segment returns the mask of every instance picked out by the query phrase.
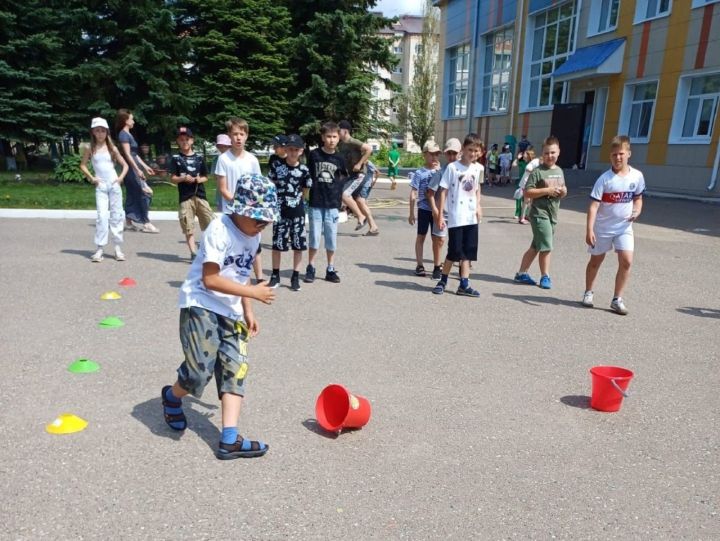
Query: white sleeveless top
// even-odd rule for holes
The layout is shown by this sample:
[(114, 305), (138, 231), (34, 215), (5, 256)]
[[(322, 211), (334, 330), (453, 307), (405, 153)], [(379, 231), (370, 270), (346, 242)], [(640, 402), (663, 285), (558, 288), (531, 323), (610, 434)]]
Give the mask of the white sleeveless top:
[(91, 158), (92, 165), (96, 176), (102, 179), (105, 184), (110, 184), (117, 179), (117, 173), (109, 151), (105, 150), (106, 151), (95, 152)]

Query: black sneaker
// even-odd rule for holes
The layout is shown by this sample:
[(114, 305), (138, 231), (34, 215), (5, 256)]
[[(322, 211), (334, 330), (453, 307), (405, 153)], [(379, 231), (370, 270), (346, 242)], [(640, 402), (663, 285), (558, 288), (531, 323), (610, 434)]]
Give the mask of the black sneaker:
[(269, 282), (268, 286), (272, 288), (276, 288), (279, 286), (280, 282), (280, 276), (278, 275), (272, 274)]
[(294, 291), (300, 291), (301, 289), (299, 278), (299, 275), (293, 275), (291, 278), (291, 282), (290, 289)]
[(307, 265), (304, 280), (305, 283), (313, 283), (315, 280), (315, 276), (316, 270), (314, 269), (316, 268), (311, 265)]
[(432, 274), (432, 279), (435, 280), (440, 280), (442, 276), (442, 271), (440, 266), (436, 266), (438, 267), (434, 267)]
[(340, 278), (335, 270), (326, 270), (325, 280), (330, 282), (333, 283), (340, 283)]

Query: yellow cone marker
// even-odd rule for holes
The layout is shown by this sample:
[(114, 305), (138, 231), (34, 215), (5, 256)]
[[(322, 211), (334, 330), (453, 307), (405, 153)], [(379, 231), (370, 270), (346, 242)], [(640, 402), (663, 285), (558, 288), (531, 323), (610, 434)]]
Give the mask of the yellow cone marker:
[(122, 298), (120, 294), (114, 291), (109, 291), (107, 292), (102, 294), (101, 297), (102, 300), (115, 300), (120, 299)]
[(53, 434), (68, 434), (84, 430), (87, 426), (88, 422), (74, 414), (64, 413), (58, 416), (54, 421), (46, 426), (46, 432)]

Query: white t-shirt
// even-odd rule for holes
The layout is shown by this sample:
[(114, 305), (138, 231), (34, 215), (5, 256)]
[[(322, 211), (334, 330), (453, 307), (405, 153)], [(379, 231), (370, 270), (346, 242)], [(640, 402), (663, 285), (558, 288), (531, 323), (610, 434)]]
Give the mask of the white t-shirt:
[[(233, 154), (231, 148), (218, 157), (215, 169), (214, 174), (226, 177), (227, 186), (230, 193), (234, 194), (239, 177), (246, 174), (261, 174), (260, 166), (256, 157), (251, 153), (246, 150), (238, 157)], [(227, 201), (222, 197), (222, 212), (228, 214), (232, 213), (232, 201)]]
[(204, 285), (202, 279), (202, 268), (204, 263), (209, 262), (218, 264), (220, 268), (220, 275), (243, 285), (248, 283), (254, 258), (260, 243), (260, 235), (247, 236), (236, 227), (229, 215), (223, 215), (218, 219), (213, 220), (206, 229), (197, 255), (194, 260), (187, 277), (180, 289), (179, 308), (200, 307), (233, 320), (241, 320), (244, 315), (240, 297), (209, 290)]
[(447, 166), (440, 180), (440, 187), (447, 189), (446, 206), (448, 217), (448, 228), (477, 224), (477, 218), (476, 211), (479, 204), (478, 197), (479, 185), (484, 181), (484, 167), (477, 163), (472, 163), (468, 166), (463, 165), (461, 161), (454, 161)]
[(632, 223), (627, 220), (631, 216), (633, 200), (642, 194), (645, 189), (644, 177), (640, 171), (631, 167), (628, 173), (624, 176), (620, 176), (610, 169), (601, 175), (597, 180), (590, 195), (592, 199), (600, 202), (595, 222), (594, 229), (595, 234), (599, 236), (615, 236), (632, 230)]

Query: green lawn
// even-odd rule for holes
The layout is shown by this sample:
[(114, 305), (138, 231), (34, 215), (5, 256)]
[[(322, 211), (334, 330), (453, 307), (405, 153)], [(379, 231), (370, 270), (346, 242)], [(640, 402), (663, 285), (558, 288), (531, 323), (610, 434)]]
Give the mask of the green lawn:
[[(0, 208), (57, 209), (95, 209), (95, 190), (89, 183), (79, 184), (61, 184), (47, 179), (51, 172), (23, 172), (21, 182), (15, 181), (15, 173), (1, 172), (0, 177)], [(154, 191), (151, 210), (177, 210), (178, 204), (177, 188), (168, 182), (157, 178), (152, 178), (148, 181)], [(216, 186), (214, 181), (210, 180), (206, 186), (207, 200), (214, 206)]]

